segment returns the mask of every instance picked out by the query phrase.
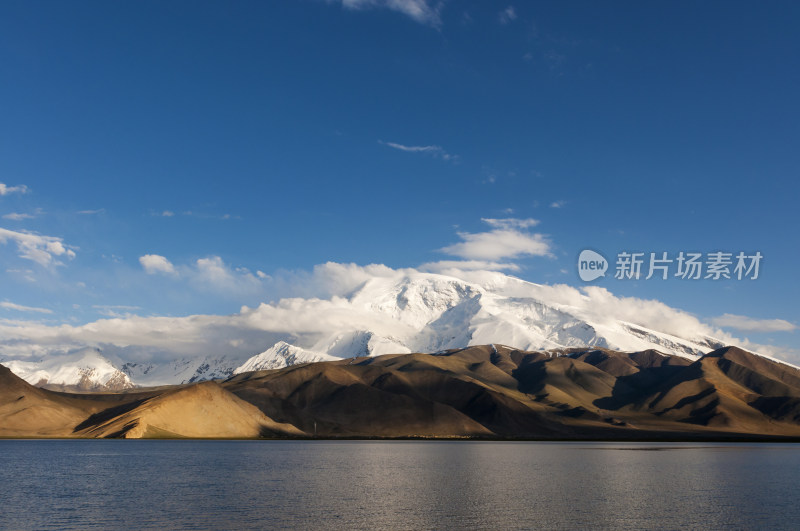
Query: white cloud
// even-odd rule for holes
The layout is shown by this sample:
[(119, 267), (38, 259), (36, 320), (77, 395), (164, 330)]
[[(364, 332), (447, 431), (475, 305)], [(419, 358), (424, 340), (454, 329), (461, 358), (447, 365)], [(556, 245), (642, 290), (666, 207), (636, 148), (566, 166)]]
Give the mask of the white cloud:
[(173, 264), (166, 258), (164, 256), (152, 254), (148, 254), (140, 257), (139, 262), (148, 274), (166, 274), (173, 275), (177, 273), (177, 272)]
[(33, 261), (45, 267), (62, 265), (64, 264), (53, 257), (65, 257), (71, 259), (75, 257), (75, 252), (69, 247), (64, 245), (62, 238), (39, 235), (34, 233), (13, 231), (6, 229), (0, 228), (0, 244), (4, 244), (8, 242), (12, 242), (16, 243), (18, 251), (20, 257)]
[(97, 309), (108, 309), (125, 310), (130, 311), (139, 310), (142, 308), (138, 306), (124, 305), (92, 305), (92, 308)]
[(517, 19), (517, 15), (514, 7), (510, 5), (499, 13), (498, 18), (501, 24), (507, 24), (516, 19)]
[(420, 146), (408, 146), (396, 143), (390, 142), (381, 142), (383, 144), (396, 149), (408, 152), (416, 152), (433, 153), (437, 153), (442, 151), (441, 147), (436, 145)]
[(520, 230), (537, 224), (536, 220), (530, 219), (493, 219), (489, 218), (482, 220), (495, 229), (487, 232), (477, 233), (458, 232), (459, 237), (464, 241), (440, 249), (441, 252), (469, 260), (501, 261), (507, 259), (512, 259), (522, 256), (545, 256), (550, 255), (550, 243), (542, 234), (533, 234)]
[(13, 193), (17, 193), (24, 194), (28, 192), (28, 189), (26, 185), (8, 186), (4, 183), (0, 183), (0, 196), (4, 196)]
[(360, 10), (374, 8), (384, 8), (401, 13), (422, 24), (437, 27), (441, 25), (440, 10), (443, 3), (439, 2), (434, 6), (427, 0), (340, 0), (343, 7), (352, 10)]
[(35, 217), (34, 215), (25, 213), (10, 213), (2, 216), (5, 219), (16, 221), (26, 220), (27, 219), (34, 219)]
[(212, 256), (207, 258), (199, 259), (195, 262), (192, 280), (199, 288), (236, 293), (245, 292), (260, 287), (261, 281), (246, 268), (239, 268), (233, 269), (227, 266), (219, 256)]
[(552, 208), (561, 208), (566, 205), (566, 201), (564, 200), (559, 200), (551, 203), (550, 206)]
[(141, 310), (141, 307), (128, 305), (92, 305), (92, 309), (98, 310), (98, 314), (108, 317), (127, 317), (131, 316), (133, 312)]
[(154, 217), (163, 217), (170, 218), (179, 215), (201, 219), (235, 220), (242, 220), (241, 216), (229, 213), (217, 214), (188, 210), (177, 213), (171, 210), (155, 211), (150, 210), (150, 215)]
[(750, 332), (790, 332), (798, 329), (797, 325), (785, 320), (779, 319), (756, 319), (745, 316), (725, 313), (721, 316), (712, 318), (711, 321), (715, 326), (726, 328), (732, 328), (738, 330)]
[[(211, 352), (249, 356), (281, 340), (294, 341), (301, 337), (308, 341), (352, 330), (353, 323), (358, 322), (360, 326), (388, 334), (398, 330), (398, 324), (392, 316), (375, 312), (362, 304), (350, 302), (346, 297), (367, 281), (383, 278), (400, 278), (405, 273), (381, 265), (357, 266), (353, 264), (327, 264), (316, 266), (313, 271), (281, 274), (274, 284), (292, 296), (270, 304), (262, 304), (255, 308), (242, 307), (239, 313), (227, 316), (209, 315), (194, 315), (183, 317), (144, 317), (133, 315), (102, 319), (79, 326), (63, 325), (55, 326), (33, 321), (14, 321), (0, 319), (0, 359), (34, 357), (65, 352), (86, 346), (100, 347), (106, 355), (122, 357), (127, 361), (167, 361), (179, 357), (203, 356)], [(206, 277), (224, 285), (237, 270), (230, 270), (213, 256), (187, 269), (201, 270)]]
[[(539, 221), (531, 218), (522, 219), (512, 218), (504, 218), (500, 219), (490, 218), (482, 218), (482, 221), (495, 228), (506, 229), (523, 229), (535, 226), (539, 224)], [(506, 209), (513, 211), (511, 209)]]
[(16, 221), (20, 221), (30, 219), (34, 219), (44, 213), (43, 209), (37, 208), (32, 214), (28, 213), (11, 213), (1, 216), (5, 219)]
[(326, 298), (338, 296), (345, 296), (371, 279), (378, 278), (386, 278), (397, 274), (396, 270), (381, 264), (372, 264), (364, 266), (330, 262), (315, 266), (311, 272), (303, 271), (279, 272), (269, 277), (270, 290), (279, 296), (286, 297), (297, 297)]
[(0, 302), (0, 307), (7, 309), (19, 311), (24, 312), (30, 312), (47, 314), (51, 314), (54, 312), (52, 310), (44, 308), (25, 306), (6, 301), (2, 301), (4, 302)]
[(552, 291), (553, 295), (560, 290), (565, 303), (577, 306), (587, 311), (591, 311), (598, 320), (607, 315), (606, 319), (619, 319), (681, 337), (690, 337), (703, 335), (716, 336), (722, 335), (718, 330), (711, 329), (694, 316), (686, 312), (672, 308), (660, 301), (633, 297), (620, 297), (616, 296), (606, 289), (598, 286), (585, 286), (580, 289), (585, 298), (578, 299), (575, 295), (578, 290), (572, 287), (555, 285)]
[(86, 210), (78, 211), (78, 214), (83, 215), (96, 215), (105, 213), (105, 208), (99, 208), (101, 209)]
[(402, 151), (414, 153), (425, 153), (442, 159), (448, 161), (456, 161), (459, 159), (459, 155), (453, 155), (446, 152), (442, 147), (437, 145), (415, 146), (411, 146), (390, 142), (384, 142), (379, 140), (378, 142), (383, 145)]
[[(65, 352), (86, 346), (96, 346), (112, 357), (124, 355), (125, 360), (170, 360), (177, 356), (199, 356), (214, 352), (222, 354), (251, 355), (280, 340), (291, 340), (298, 337), (322, 337), (352, 329), (352, 323), (380, 331), (397, 330), (397, 324), (391, 316), (375, 314), (367, 308), (350, 302), (343, 296), (369, 280), (386, 276), (398, 277), (401, 273), (383, 266), (356, 266), (352, 264), (324, 264), (311, 271), (283, 275), (284, 288), (295, 296), (270, 304), (262, 304), (256, 308), (243, 307), (239, 313), (227, 316), (209, 315), (193, 315), (185, 317), (144, 317), (133, 315), (98, 320), (79, 326), (63, 325), (53, 326), (33, 321), (13, 321), (0, 319), (0, 358), (21, 358)], [(241, 275), (239, 271), (228, 269), (212, 256), (193, 268), (201, 270), (205, 277), (223, 286), (230, 281), (229, 273)], [(298, 293), (307, 293), (309, 298), (297, 298)]]
[(254, 274), (246, 268), (235, 268), (229, 267), (220, 256), (211, 256), (199, 259), (188, 265), (176, 265), (164, 256), (152, 254), (147, 254), (138, 259), (147, 274), (163, 274), (172, 276), (176, 280), (187, 282), (196, 291), (215, 292), (231, 297), (264, 293), (265, 282), (271, 281), (272, 277), (261, 272)]

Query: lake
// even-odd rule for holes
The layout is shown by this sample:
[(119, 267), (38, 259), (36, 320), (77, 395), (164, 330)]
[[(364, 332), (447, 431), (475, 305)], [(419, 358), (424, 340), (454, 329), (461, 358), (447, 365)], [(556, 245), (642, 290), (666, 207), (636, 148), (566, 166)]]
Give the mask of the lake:
[(157, 528), (190, 529), (298, 528), (319, 529), (431, 529), (454, 528), (485, 529), (621, 529), (796, 528), (800, 519), (797, 489), (800, 484), (800, 445), (782, 444), (511, 442), (425, 441), (228, 441), (4, 440), (0, 442), (0, 529), (134, 529)]

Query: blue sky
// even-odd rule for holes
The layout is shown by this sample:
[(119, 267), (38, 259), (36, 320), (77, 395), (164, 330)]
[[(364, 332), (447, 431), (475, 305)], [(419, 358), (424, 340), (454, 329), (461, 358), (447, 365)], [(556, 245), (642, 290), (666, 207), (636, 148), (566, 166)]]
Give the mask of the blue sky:
[(597, 249), (613, 262), (618, 252), (759, 252), (764, 256), (758, 280), (616, 280), (612, 274), (594, 282), (618, 295), (660, 300), (760, 342), (796, 346), (799, 250), (796, 244), (800, 125), (799, 8), (795, 2), (615, 2), (307, 1), (259, 2), (3, 2), (0, 6), (0, 103), (0, 319), (82, 323), (117, 313), (149, 315), (227, 314), (285, 294), (274, 279), (327, 261), (436, 269), (442, 261), (482, 260), (532, 282), (580, 285), (575, 263), (582, 248)]

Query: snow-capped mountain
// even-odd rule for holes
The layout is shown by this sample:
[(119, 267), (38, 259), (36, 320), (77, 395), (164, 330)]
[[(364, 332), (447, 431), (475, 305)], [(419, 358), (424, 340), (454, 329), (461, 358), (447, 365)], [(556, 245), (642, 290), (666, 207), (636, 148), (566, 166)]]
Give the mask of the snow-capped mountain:
[(243, 364), (234, 370), (232, 374), (237, 374), (254, 371), (276, 369), (298, 364), (304, 363), (324, 361), (333, 361), (341, 358), (326, 354), (303, 349), (289, 344), (283, 341), (280, 341), (265, 351), (249, 359)]
[[(588, 296), (576, 301), (547, 300), (551, 288), (495, 273), (490, 275), (482, 282), (470, 282), (443, 275), (414, 272), (399, 277), (376, 277), (368, 280), (330, 312), (336, 312), (341, 324), (333, 334), (297, 334), (296, 346), (340, 357), (375, 355), (386, 353), (429, 352), (478, 344), (500, 343), (527, 350), (591, 345), (630, 351), (652, 348), (671, 354), (694, 357), (720, 346), (721, 341), (690, 331), (684, 335), (655, 330), (607, 315), (605, 308), (594, 308)], [(270, 319), (272, 306), (262, 305), (253, 312), (264, 319)]]
[(234, 369), (241, 363), (241, 359), (225, 355), (220, 356), (201, 356), (194, 358), (184, 357), (160, 364), (127, 362), (121, 366), (121, 370), (140, 386), (153, 386), (171, 384), (183, 384), (216, 379), (224, 379), (234, 374)]
[[(118, 363), (112, 364), (95, 350), (82, 350), (93, 354), (98, 364), (76, 364), (74, 354), (67, 357), (46, 357), (47, 362), (23, 359), (0, 361), (30, 382), (67, 382), (74, 386), (85, 379), (100, 385), (157, 385), (225, 378), (244, 371), (274, 368), (311, 361), (393, 353), (430, 352), (473, 345), (498, 343), (526, 350), (595, 346), (624, 351), (654, 350), (693, 359), (724, 344), (711, 336), (696, 318), (657, 302), (618, 298), (601, 288), (586, 288), (581, 291), (571, 287), (538, 285), (496, 272), (473, 272), (460, 278), (410, 269), (402, 270), (359, 268), (359, 277), (345, 288), (324, 298), (293, 298), (246, 309), (232, 316), (194, 316), (183, 318), (139, 318), (136, 325), (147, 340), (136, 346), (137, 337), (126, 336), (117, 342), (105, 340), (104, 353)], [(170, 352), (167, 337), (184, 350)], [(118, 323), (108, 321), (109, 335), (119, 329)], [(92, 327), (93, 334), (107, 325), (100, 321)], [(186, 344), (200, 345), (187, 354)], [(155, 345), (161, 340), (165, 346), (160, 352)], [(340, 264), (328, 265), (336, 272)]]
[(41, 386), (45, 385), (70, 387), (85, 391), (117, 391), (136, 387), (127, 375), (118, 369), (95, 348), (86, 348), (70, 354), (33, 361), (8, 360), (1, 363), (29, 383)]

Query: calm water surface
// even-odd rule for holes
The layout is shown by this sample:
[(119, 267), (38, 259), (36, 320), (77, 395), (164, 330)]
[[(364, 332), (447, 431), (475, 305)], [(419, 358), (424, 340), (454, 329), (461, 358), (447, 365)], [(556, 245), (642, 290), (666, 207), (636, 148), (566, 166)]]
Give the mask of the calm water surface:
[(724, 444), (467, 442), (189, 441), (7, 441), (0, 441), (0, 529), (128, 528), (217, 529), (269, 528), (418, 529), (468, 528), (473, 529), (710, 529), (796, 529), (800, 523), (800, 506), (797, 502), (800, 468), (800, 444)]

